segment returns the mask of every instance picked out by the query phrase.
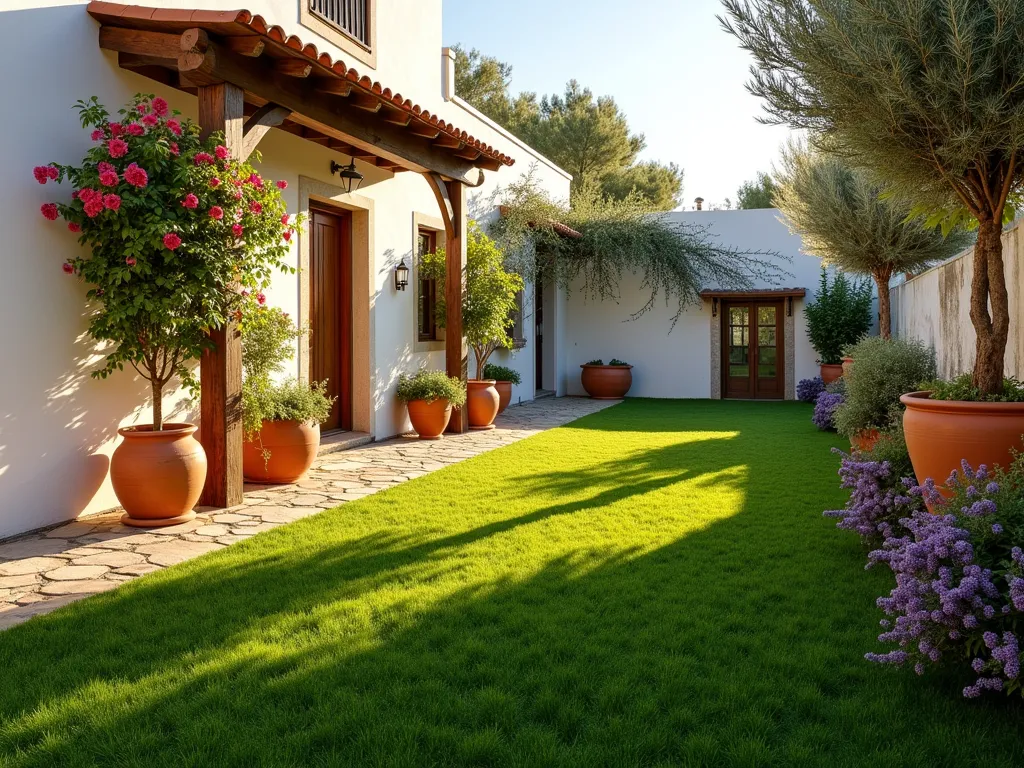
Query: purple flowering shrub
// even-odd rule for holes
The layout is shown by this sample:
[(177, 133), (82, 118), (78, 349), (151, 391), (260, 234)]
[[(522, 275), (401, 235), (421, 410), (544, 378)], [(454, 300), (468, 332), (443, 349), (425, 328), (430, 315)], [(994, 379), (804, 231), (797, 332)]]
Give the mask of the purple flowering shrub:
[(840, 393), (833, 393), (826, 390), (819, 395), (816, 401), (812, 421), (820, 430), (827, 431), (834, 431), (835, 427), (834, 420), (837, 409), (844, 403), (845, 399), (844, 395)]
[(825, 385), (821, 377), (816, 377), (800, 380), (797, 385), (796, 396), (799, 401), (809, 403), (816, 403), (818, 396), (825, 391)]
[(911, 516), (914, 512), (923, 509), (921, 496), (909, 494), (913, 483), (894, 470), (893, 462), (872, 457), (860, 457), (844, 453), (838, 449), (832, 450), (843, 458), (840, 470), (841, 486), (851, 490), (850, 498), (843, 509), (825, 511), (824, 516), (838, 519), (837, 528), (856, 532), (867, 546), (875, 548), (884, 546), (885, 542), (900, 537), (905, 531), (900, 521)]

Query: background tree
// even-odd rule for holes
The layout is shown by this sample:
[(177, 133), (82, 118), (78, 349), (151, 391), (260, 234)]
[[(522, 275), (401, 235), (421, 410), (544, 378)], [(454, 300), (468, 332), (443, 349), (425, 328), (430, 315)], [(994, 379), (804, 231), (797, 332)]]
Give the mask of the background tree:
[(636, 193), (648, 200), (653, 209), (664, 211), (676, 209), (682, 204), (682, 194), (683, 170), (674, 163), (666, 165), (655, 162), (642, 162), (608, 174), (601, 180), (602, 193), (615, 200), (624, 200), (632, 193)]
[(756, 180), (744, 182), (737, 192), (737, 209), (763, 209), (775, 207), (774, 198), (777, 187), (772, 177), (768, 173), (758, 172)]
[(945, 230), (968, 219), (979, 228), (974, 249), (970, 315), (977, 339), (973, 383), (983, 396), (1002, 393), (1009, 310), (1001, 238), (1002, 223), (1013, 214), (1012, 200), (1024, 187), (1024, 167), (1020, 153), (1024, 137), (1024, 14), (1015, 0), (790, 0), (724, 0), (727, 16), (721, 22), (755, 58), (749, 90), (766, 100), (767, 122), (786, 123), (830, 138), (853, 164), (867, 168), (887, 184), (887, 192), (922, 211), (931, 211), (930, 223), (943, 223)]
[(878, 291), (880, 335), (886, 339), (891, 337), (891, 320), (889, 282), (894, 273), (917, 270), (954, 255), (969, 242), (961, 228), (947, 238), (935, 229), (926, 227), (920, 219), (908, 220), (911, 209), (895, 200), (882, 199), (883, 188), (864, 171), (852, 168), (840, 158), (823, 152), (816, 152), (803, 145), (793, 144), (784, 152), (775, 199), (777, 206), (785, 213), (791, 228), (801, 235), (805, 251), (844, 271), (869, 275), (874, 279)]

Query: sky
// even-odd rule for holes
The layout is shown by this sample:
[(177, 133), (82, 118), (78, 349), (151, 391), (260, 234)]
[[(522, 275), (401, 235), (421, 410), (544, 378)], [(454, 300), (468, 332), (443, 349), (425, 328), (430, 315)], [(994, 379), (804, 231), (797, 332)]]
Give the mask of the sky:
[(790, 133), (786, 127), (762, 125), (755, 120), (762, 113), (761, 102), (745, 89), (752, 57), (738, 47), (736, 39), (722, 30), (715, 15), (722, 11), (718, 0), (496, 0), (444, 0), (444, 44), (476, 48), (513, 66), (511, 90), (544, 93), (561, 92), (572, 77), (599, 95), (612, 95), (629, 120), (631, 131), (646, 134), (647, 147), (640, 159), (678, 163), (684, 170), (683, 207), (691, 210), (696, 196), (705, 198), (705, 206), (731, 198), (735, 206), (737, 188), (760, 171), (770, 171)]

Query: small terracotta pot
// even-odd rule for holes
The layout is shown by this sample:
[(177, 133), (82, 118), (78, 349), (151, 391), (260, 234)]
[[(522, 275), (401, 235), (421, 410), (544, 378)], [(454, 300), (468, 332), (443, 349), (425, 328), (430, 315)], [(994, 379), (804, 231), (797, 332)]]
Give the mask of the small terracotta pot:
[(111, 482), (118, 500), (125, 510), (120, 522), (134, 527), (161, 527), (189, 521), (195, 517), (193, 509), (203, 491), (207, 470), (207, 458), (202, 446), (194, 436), (197, 426), (185, 423), (165, 424), (162, 431), (153, 431), (152, 424), (118, 429), (123, 439), (112, 455), (110, 467)]
[(582, 386), (591, 398), (601, 400), (623, 399), (631, 386), (632, 382), (631, 365), (624, 366), (596, 365), (585, 364), (580, 366), (582, 370), (581, 377)]
[(848, 375), (850, 371), (851, 367), (853, 363), (853, 358), (845, 355), (842, 359), (842, 375)]
[(493, 422), (499, 412), (500, 397), (495, 386), (495, 380), (468, 380), (467, 385), (467, 401), (469, 425), (471, 429), (478, 430), (495, 429)]
[(827, 385), (837, 380), (843, 375), (844, 369), (843, 365), (839, 364), (821, 364), (820, 369), (821, 377), (825, 385)]
[(495, 387), (499, 395), (499, 408), (498, 413), (499, 415), (507, 409), (511, 401), (512, 395), (512, 382), (506, 381), (496, 381)]
[(417, 433), (420, 439), (429, 440), (437, 440), (441, 438), (450, 421), (452, 411), (452, 407), (448, 400), (441, 399), (431, 401), (421, 400), (414, 400), (407, 403), (408, 412), (413, 428)]
[(863, 452), (868, 452), (872, 450), (880, 438), (880, 432), (876, 429), (868, 429), (860, 431), (852, 436), (850, 441), (852, 449)]
[[(246, 440), (243, 446), (243, 473), (246, 480), (253, 483), (276, 484), (289, 484), (297, 482), (309, 469), (316, 457), (320, 442), (320, 425), (295, 421), (264, 421), (258, 437), (252, 441)], [(264, 456), (264, 451), (268, 451), (270, 456)]]
[(1024, 403), (946, 401), (932, 400), (929, 392), (914, 392), (902, 395), (901, 401), (906, 407), (903, 419), (904, 432), (915, 474), (919, 482), (932, 477), (940, 490), (952, 471), (961, 469), (961, 461), (966, 460), (975, 470), (980, 465), (1009, 467), (1013, 459), (1011, 449), (1024, 450)]

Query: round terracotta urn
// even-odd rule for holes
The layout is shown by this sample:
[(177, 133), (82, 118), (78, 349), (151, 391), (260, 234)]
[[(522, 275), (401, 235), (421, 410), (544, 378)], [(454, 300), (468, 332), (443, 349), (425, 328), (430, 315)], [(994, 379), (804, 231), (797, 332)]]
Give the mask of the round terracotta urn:
[(961, 470), (961, 461), (966, 460), (974, 470), (980, 465), (1009, 467), (1013, 460), (1012, 451), (1024, 449), (1024, 403), (946, 401), (930, 399), (930, 392), (914, 392), (902, 395), (901, 401), (906, 407), (903, 418), (904, 434), (916, 476), (919, 482), (931, 477), (941, 489), (954, 469)]
[(874, 448), (880, 438), (880, 432), (876, 429), (866, 429), (858, 432), (851, 437), (851, 449), (863, 452), (869, 452)]
[(825, 385), (830, 384), (837, 380), (843, 375), (844, 367), (842, 364), (820, 364), (820, 371), (821, 377)]
[(631, 365), (621, 366), (581, 364), (581, 382), (584, 389), (591, 398), (600, 400), (623, 399), (632, 385)]
[(437, 399), (432, 401), (418, 400), (408, 401), (407, 406), (410, 420), (420, 439), (429, 440), (436, 440), (441, 438), (450, 421), (452, 410), (449, 400)]
[(316, 457), (320, 442), (320, 426), (309, 422), (289, 421), (264, 421), (258, 437), (243, 444), (243, 473), (246, 480), (253, 483), (274, 484), (289, 484), (297, 482), (309, 469)]
[(468, 380), (467, 385), (467, 402), (469, 426), (475, 430), (486, 430), (495, 428), (493, 422), (499, 411), (500, 397), (495, 385), (495, 380)]
[(498, 413), (499, 415), (507, 409), (511, 401), (512, 395), (512, 382), (506, 381), (496, 381), (495, 386), (499, 396), (499, 408)]
[(112, 455), (110, 469), (111, 482), (118, 500), (125, 510), (120, 522), (134, 527), (162, 527), (186, 522), (196, 517), (193, 509), (203, 491), (207, 470), (207, 458), (202, 446), (194, 436), (197, 426), (185, 423), (165, 424), (161, 431), (154, 431), (151, 425), (120, 428), (119, 433), (123, 439)]

